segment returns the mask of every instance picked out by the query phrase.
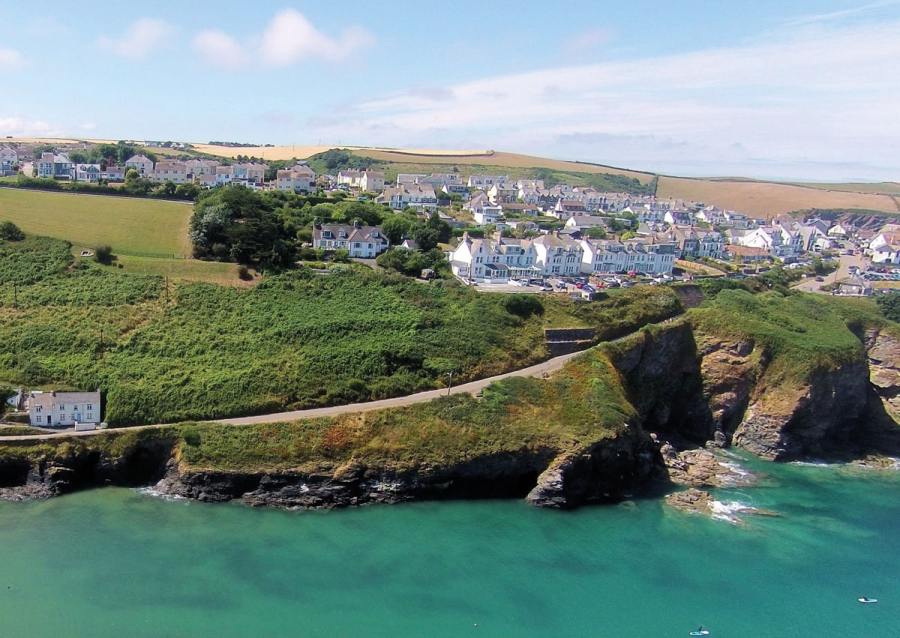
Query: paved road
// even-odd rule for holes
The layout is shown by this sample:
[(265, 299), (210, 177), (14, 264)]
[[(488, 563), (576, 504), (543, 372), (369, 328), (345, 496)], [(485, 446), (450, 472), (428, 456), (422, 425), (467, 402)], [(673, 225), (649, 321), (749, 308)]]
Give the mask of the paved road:
[[(389, 399), (337, 406), (217, 420), (214, 422), (232, 425), (248, 425), (252, 424), (289, 422), (304, 419), (336, 416), (345, 414), (366, 412), (388, 408), (407, 406), (430, 401), (448, 394), (448, 390), (444, 388)], [(476, 394), (495, 381), (512, 377), (541, 377), (561, 369), (565, 363), (583, 351), (555, 357), (534, 366), (455, 386), (449, 390), (449, 394)], [(114, 430), (97, 430), (81, 432), (67, 431), (44, 435), (22, 436), (0, 436), (0, 441), (24, 441), (47, 440), (57, 438), (94, 436)], [(168, 427), (165, 424), (137, 426), (121, 429), (131, 431)]]
[(852, 256), (846, 255), (840, 255), (839, 260), (839, 268), (834, 272), (824, 277), (824, 281), (820, 282), (815, 281), (815, 277), (809, 277), (796, 284), (793, 288), (799, 290), (806, 292), (819, 292), (822, 287), (850, 277), (849, 267), (854, 266), (858, 267), (863, 271), (869, 266), (869, 259), (858, 253)]

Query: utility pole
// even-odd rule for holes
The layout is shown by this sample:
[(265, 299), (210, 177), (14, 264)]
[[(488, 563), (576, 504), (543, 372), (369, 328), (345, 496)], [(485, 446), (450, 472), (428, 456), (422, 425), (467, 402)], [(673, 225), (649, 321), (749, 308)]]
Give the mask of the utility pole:
[(17, 284), (15, 283), (13, 284), (14, 292), (14, 306), (13, 304), (14, 309), (17, 309)]
[(448, 380), (447, 395), (449, 396), (451, 391), (452, 385), (453, 376), (455, 371), (451, 370), (448, 374), (449, 379)]
[(169, 283), (168, 276), (166, 276), (165, 279), (165, 286), (166, 304), (168, 307), (169, 301)]

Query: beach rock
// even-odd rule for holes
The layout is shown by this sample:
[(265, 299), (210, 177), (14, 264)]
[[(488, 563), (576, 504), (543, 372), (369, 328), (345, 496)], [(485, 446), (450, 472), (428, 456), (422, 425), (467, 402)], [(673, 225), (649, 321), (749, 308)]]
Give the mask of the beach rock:
[(721, 487), (742, 487), (752, 485), (755, 481), (755, 477), (749, 472), (741, 470), (739, 466), (732, 461), (727, 461), (718, 453), (702, 448), (689, 449), (680, 451), (670, 444), (666, 443), (661, 448), (661, 456), (667, 468), (671, 482), (680, 485), (698, 488)]
[(673, 493), (667, 496), (665, 500), (666, 504), (678, 510), (690, 513), (710, 515), (710, 505), (713, 499), (709, 492), (693, 488), (687, 490)]

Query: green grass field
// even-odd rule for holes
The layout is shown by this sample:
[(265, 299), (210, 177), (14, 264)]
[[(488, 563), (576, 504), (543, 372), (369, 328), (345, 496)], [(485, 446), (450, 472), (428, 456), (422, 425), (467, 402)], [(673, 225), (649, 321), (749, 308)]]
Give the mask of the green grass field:
[(145, 199), (47, 192), (0, 188), (0, 219), (14, 222), (27, 233), (66, 240), (78, 247), (95, 247), (99, 245), (111, 245), (115, 254), (148, 257), (190, 256), (191, 250), (188, 234), (188, 226), (192, 208), (187, 204)]
[[(238, 265), (233, 263), (211, 262), (192, 259), (178, 259), (124, 255), (119, 255), (117, 262), (122, 264), (125, 273), (162, 276), (177, 281), (196, 281), (226, 285), (237, 285), (242, 283), (238, 276)], [(252, 285), (251, 281), (244, 285)]]

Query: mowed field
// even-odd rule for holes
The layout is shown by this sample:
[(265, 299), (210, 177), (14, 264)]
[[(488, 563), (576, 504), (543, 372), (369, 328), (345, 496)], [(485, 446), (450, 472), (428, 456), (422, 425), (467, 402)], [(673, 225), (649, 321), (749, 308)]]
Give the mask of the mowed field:
[(6, 188), (0, 188), (0, 220), (11, 220), (27, 233), (67, 240), (79, 247), (95, 247), (99, 245), (110, 245), (115, 253), (148, 257), (185, 257), (191, 254), (188, 229), (192, 208), (189, 204), (137, 198), (48, 192)]
[(893, 197), (882, 194), (826, 190), (822, 189), (766, 182), (691, 179), (672, 177), (660, 177), (657, 192), (658, 197), (699, 201), (761, 217), (769, 218), (782, 213), (813, 208), (828, 209), (863, 209), (894, 213), (900, 212), (900, 207)]

